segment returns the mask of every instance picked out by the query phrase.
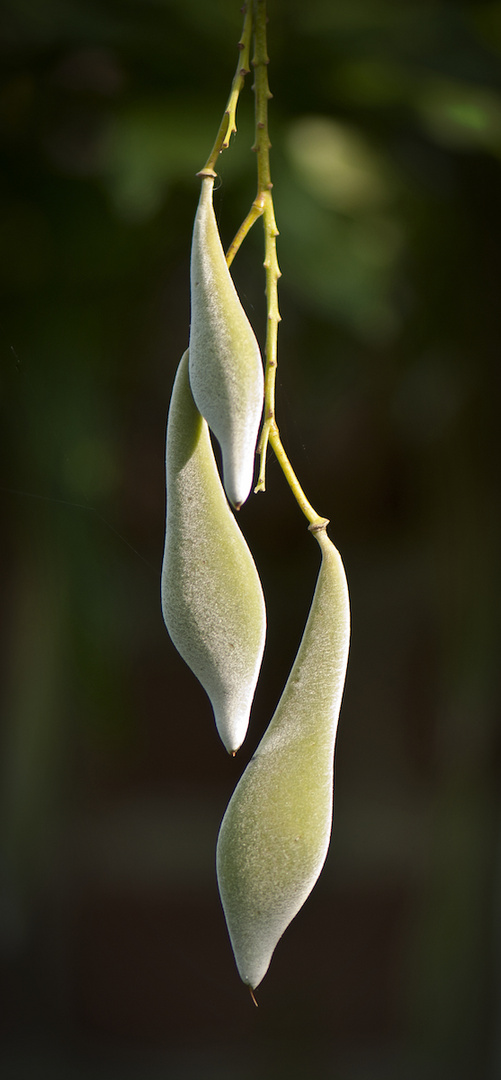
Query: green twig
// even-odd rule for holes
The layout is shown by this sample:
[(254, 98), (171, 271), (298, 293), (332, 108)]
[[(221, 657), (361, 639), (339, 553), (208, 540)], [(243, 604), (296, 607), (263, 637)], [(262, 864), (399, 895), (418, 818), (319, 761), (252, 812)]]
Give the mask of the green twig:
[(252, 205), (250, 210), (236, 234), (226, 254), (226, 261), (229, 268), (243, 241), (254, 223), (263, 213), (264, 206), (258, 200), (257, 196)]
[(201, 177), (217, 175), (214, 167), (219, 154), (229, 146), (231, 135), (236, 133), (236, 112), (239, 96), (244, 84), (245, 77), (250, 71), (249, 62), (252, 31), (253, 13), (251, 0), (244, 7), (244, 21), (241, 38), (238, 44), (239, 52), (239, 58), (228, 101), (215, 142), (208, 159), (202, 170), (197, 175)]
[[(260, 460), (259, 476), (255, 491), (264, 491), (268, 442), (271, 445), (292, 491), (312, 530), (325, 527), (327, 520), (319, 515), (311, 505), (305, 495), (282, 444), (275, 416), (275, 389), (277, 362), (278, 326), (281, 318), (278, 301), (278, 280), (281, 275), (276, 252), (276, 238), (278, 234), (274, 210), (269, 153), (271, 145), (268, 129), (268, 103), (272, 95), (269, 88), (267, 69), (268, 63), (266, 32), (266, 0), (254, 0), (254, 30), (255, 48), (252, 64), (256, 73), (254, 81), (256, 133), (254, 148), (257, 155), (258, 175), (258, 192), (252, 208), (259, 207), (259, 212), (263, 217), (265, 240), (265, 254), (264, 265), (266, 273), (267, 316), (264, 418), (258, 445)], [(256, 219), (258, 212), (248, 224), (252, 209), (232, 244), (231, 251), (245, 228), (240, 241)]]
[(281, 467), (298, 504), (309, 522), (309, 527), (313, 532), (321, 528), (325, 528), (328, 523), (328, 519), (321, 517), (314, 509), (305, 495), (282, 444), (276, 423), (273, 419), (269, 424), (268, 431), (268, 440)]

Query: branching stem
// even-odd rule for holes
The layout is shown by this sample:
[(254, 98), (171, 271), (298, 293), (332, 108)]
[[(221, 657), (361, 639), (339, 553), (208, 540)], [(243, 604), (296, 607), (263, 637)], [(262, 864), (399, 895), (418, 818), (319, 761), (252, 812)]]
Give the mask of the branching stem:
[(291, 489), (313, 532), (324, 528), (328, 522), (314, 510), (303, 491), (282, 444), (275, 416), (275, 389), (277, 362), (278, 325), (281, 320), (278, 301), (278, 280), (281, 275), (276, 252), (276, 238), (278, 234), (273, 203), (269, 151), (271, 146), (268, 129), (268, 103), (272, 95), (269, 88), (267, 68), (268, 64), (266, 0), (247, 0), (244, 10), (244, 24), (239, 44), (240, 56), (227, 105), (213, 148), (204, 167), (197, 175), (201, 177), (216, 176), (215, 165), (219, 154), (228, 147), (232, 133), (236, 133), (236, 110), (239, 96), (249, 69), (251, 39), (254, 34), (254, 53), (251, 64), (254, 69), (255, 117), (255, 140), (253, 148), (257, 156), (257, 194), (247, 215), (232, 241), (225, 258), (230, 266), (243, 241), (258, 218), (263, 217), (265, 244), (264, 266), (266, 275), (267, 325), (265, 351), (265, 390), (264, 417), (257, 449), (260, 459), (259, 474), (255, 492), (264, 491), (268, 444), (272, 447)]
[(281, 318), (278, 301), (278, 280), (281, 275), (276, 252), (276, 239), (278, 235), (273, 202), (269, 152), (271, 145), (268, 129), (268, 103), (272, 95), (269, 88), (267, 68), (269, 62), (266, 35), (267, 18), (266, 13), (266, 0), (253, 0), (254, 14), (254, 35), (255, 47), (252, 62), (255, 73), (254, 87), (256, 132), (254, 148), (257, 155), (258, 186), (257, 195), (249, 214), (229, 250), (233, 256), (244, 236), (258, 216), (262, 215), (265, 239), (265, 252), (264, 265), (266, 276), (267, 315), (264, 418), (258, 445), (260, 467), (256, 492), (265, 490), (266, 461), (268, 444), (272, 446), (274, 452), (295, 497), (313, 530), (326, 525), (326, 519), (317, 514), (305, 495), (282, 444), (275, 416), (275, 390), (277, 359), (278, 326)]

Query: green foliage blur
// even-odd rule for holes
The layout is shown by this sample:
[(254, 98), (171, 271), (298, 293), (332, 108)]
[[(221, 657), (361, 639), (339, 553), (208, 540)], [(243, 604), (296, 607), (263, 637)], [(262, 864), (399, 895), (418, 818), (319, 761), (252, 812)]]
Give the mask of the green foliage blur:
[[(216, 893), (212, 852), (226, 802), (275, 707), (299, 642), (318, 570), (315, 545), (270, 453), (266, 493), (250, 499), (239, 515), (263, 579), (271, 625), (247, 746), (232, 764), (218, 743), (208, 701), (173, 649), (162, 624), (159, 598), (164, 516), (164, 436), (170, 388), (189, 333), (189, 250), (201, 169), (215, 137), (234, 72), (242, 15), (233, 0), (4, 0), (0, 38), (0, 304), (2, 575), (0, 982), (6, 1003), (0, 1023), (2, 1077), (150, 1080), (157, 1078), (335, 1077), (339, 1080), (496, 1080), (501, 1074), (500, 532), (501, 4), (498, 0), (269, 0), (272, 169), (281, 271), (277, 416), (286, 446), (310, 501), (331, 520), (331, 535), (344, 557), (352, 594), (353, 644), (337, 749), (336, 816), (330, 856), (314, 894), (281, 942), (254, 1010), (237, 978)], [(251, 77), (238, 107), (238, 135), (221, 159), (215, 202), (224, 243), (229, 243), (255, 196)], [(240, 295), (263, 346), (266, 317), (261, 226), (257, 222), (232, 267)]]

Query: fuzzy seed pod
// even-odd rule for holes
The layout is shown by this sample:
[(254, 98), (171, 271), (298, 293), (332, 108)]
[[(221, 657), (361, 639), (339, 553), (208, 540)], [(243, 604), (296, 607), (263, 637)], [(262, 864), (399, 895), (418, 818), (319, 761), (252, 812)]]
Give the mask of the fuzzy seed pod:
[(167, 485), (167, 510), (165, 548), (162, 572), (162, 610), (167, 629), (176, 648), (202, 684), (211, 701), (219, 734), (227, 750), (232, 754), (239, 748), (245, 736), (265, 642), (266, 616), (261, 584), (253, 558), (226, 499), (214, 456), (207, 425), (194, 404), (188, 378), (188, 352), (180, 362), (172, 394), (167, 429), (166, 471)]
[(194, 226), (191, 260), (191, 321), (189, 346), (190, 360), (190, 382), (195, 403), (219, 442), (222, 453), (224, 486), (229, 499), (236, 508), (240, 507), (249, 494), (253, 479), (256, 445), (263, 406), (264, 385), (263, 368), (259, 348), (253, 331), (241, 304), (227, 266), (218, 230), (212, 202), (213, 178), (206, 177), (202, 181), (201, 195)]
[(322, 869), (328, 849), (332, 825), (334, 744), (345, 677), (349, 644), (349, 599), (341, 557), (323, 529), (315, 533), (322, 549), (322, 562), (313, 601), (297, 657), (273, 718), (233, 794), (221, 824), (217, 846), (217, 871), (220, 894), (238, 969), (243, 982), (254, 989), (264, 977), (277, 942), (310, 893)]

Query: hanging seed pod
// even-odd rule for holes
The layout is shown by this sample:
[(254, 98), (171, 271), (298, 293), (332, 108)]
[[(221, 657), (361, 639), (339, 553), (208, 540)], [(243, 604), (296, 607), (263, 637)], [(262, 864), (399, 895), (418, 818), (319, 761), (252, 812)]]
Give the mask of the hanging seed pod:
[(263, 369), (259, 348), (253, 331), (241, 304), (227, 266), (219, 235), (212, 202), (213, 178), (207, 177), (202, 180), (201, 195), (194, 226), (191, 260), (191, 320), (189, 350), (190, 382), (195, 403), (219, 442), (222, 453), (224, 486), (229, 499), (237, 509), (246, 500), (252, 484), (256, 446), (263, 405), (264, 384)]
[(315, 533), (322, 549), (322, 562), (313, 601), (297, 657), (273, 718), (233, 794), (221, 824), (217, 846), (217, 871), (220, 894), (238, 970), (244, 982), (254, 989), (264, 977), (277, 942), (310, 893), (326, 858), (332, 825), (334, 744), (345, 677), (349, 644), (349, 598), (341, 558), (323, 528)]
[(265, 642), (266, 614), (259, 576), (251, 554), (225, 497), (214, 456), (207, 425), (194, 404), (188, 378), (188, 352), (180, 362), (172, 394), (167, 429), (166, 471), (167, 485), (167, 510), (165, 548), (162, 572), (162, 610), (167, 629), (176, 648), (202, 684), (211, 701), (219, 734), (228, 751), (233, 754), (240, 746), (245, 736)]

